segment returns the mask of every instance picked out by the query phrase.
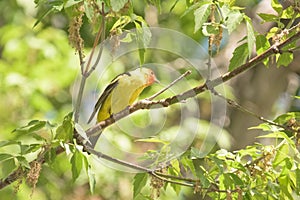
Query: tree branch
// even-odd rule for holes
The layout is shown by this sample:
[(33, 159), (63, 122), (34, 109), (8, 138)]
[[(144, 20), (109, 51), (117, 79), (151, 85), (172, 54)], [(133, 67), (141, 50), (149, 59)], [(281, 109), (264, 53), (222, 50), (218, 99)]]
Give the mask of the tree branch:
[[(79, 120), (79, 113), (83, 95), (84, 88), (86, 83), (86, 80), (95, 69), (99, 62), (103, 51), (103, 46), (102, 42), (104, 41), (105, 37), (105, 18), (104, 7), (104, 3), (102, 3), (102, 9), (101, 13), (102, 17), (102, 22), (98, 32), (95, 39), (92, 50), (90, 55), (86, 66), (84, 70), (84, 63), (83, 59), (80, 54), (81, 75), (81, 79), (76, 103), (74, 109), (74, 120), (76, 124)], [(90, 68), (93, 56), (96, 48), (99, 43), (99, 39), (101, 44), (100, 49), (96, 60), (92, 67)]]
[(169, 105), (175, 104), (187, 99), (194, 97), (199, 94), (207, 90), (215, 87), (233, 78), (247, 70), (252, 68), (263, 61), (265, 59), (273, 55), (278, 53), (278, 50), (282, 48), (299, 39), (300, 39), (300, 31), (294, 35), (284, 41), (280, 43), (276, 43), (267, 50), (261, 54), (254, 57), (244, 64), (230, 72), (228, 72), (221, 76), (205, 83), (199, 86), (193, 88), (182, 93), (168, 98), (155, 101), (142, 101), (144, 100), (139, 101), (120, 112), (112, 116), (106, 120), (98, 123), (94, 126), (86, 130), (87, 135), (89, 136), (101, 131), (110, 125), (123, 118), (138, 110), (143, 109), (149, 109), (160, 108), (161, 106), (166, 107), (171, 106)]
[[(270, 56), (278, 53), (278, 49), (280, 49), (299, 39), (300, 39), (300, 31), (294, 35), (282, 42), (275, 44), (263, 53), (254, 57), (244, 64), (234, 70), (223, 75), (206, 83), (186, 91), (180, 94), (164, 99), (157, 101), (139, 101), (133, 105), (110, 118), (104, 121), (100, 122), (86, 131), (88, 135), (92, 135), (92, 134), (104, 129), (106, 127), (136, 111), (142, 109), (150, 109), (157, 108), (162, 105), (162, 106), (166, 107), (179, 102), (196, 96), (196, 95), (216, 86), (233, 78), (245, 71), (252, 68)], [(7, 186), (19, 179), (23, 174), (18, 173), (19, 168), (13, 172), (6, 178), (0, 181), (0, 190)], [(101, 153), (87, 147), (88, 151), (89, 152), (104, 159), (120, 164), (124, 162)], [(126, 163), (127, 167), (144, 171), (148, 173), (152, 173), (152, 171), (143, 167), (141, 167), (131, 163), (130, 164)], [(57, 147), (56, 154), (62, 153), (65, 150), (61, 147)], [(221, 190), (217, 192), (222, 192)]]

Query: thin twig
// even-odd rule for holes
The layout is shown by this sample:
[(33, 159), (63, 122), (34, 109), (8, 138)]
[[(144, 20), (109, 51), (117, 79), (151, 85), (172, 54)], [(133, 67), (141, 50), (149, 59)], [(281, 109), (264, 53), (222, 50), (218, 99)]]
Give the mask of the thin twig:
[[(79, 119), (79, 113), (83, 96), (84, 88), (85, 88), (86, 80), (94, 69), (96, 64), (96, 67), (101, 57), (103, 48), (103, 44), (101, 45), (100, 50), (97, 57), (96, 62), (91, 69), (92, 70), (89, 70), (96, 47), (98, 45), (100, 37), (101, 37), (101, 42), (104, 40), (105, 36), (105, 14), (106, 13), (102, 12), (102, 22), (98, 32), (95, 39), (92, 50), (87, 63), (84, 70), (84, 63), (81, 53), (80, 55), (81, 75), (81, 79), (79, 87), (79, 90), (77, 95), (77, 99), (74, 110), (74, 122), (77, 123), (78, 123)], [(102, 3), (102, 11), (104, 11), (104, 3)]]
[(146, 100), (152, 101), (150, 100), (152, 100), (167, 90), (179, 81), (188, 75), (191, 74), (191, 70), (189, 70), (187, 71), (172, 82), (167, 86), (153, 95), (145, 99)]
[(176, 181), (168, 178), (163, 177), (156, 173), (157, 172), (152, 172), (151, 175), (157, 178), (166, 182), (167, 182), (179, 185), (190, 187), (194, 188), (196, 186), (192, 183), (189, 183)]
[(148, 173), (152, 173), (153, 170), (147, 168), (131, 163), (127, 162), (123, 160), (117, 159), (95, 150), (89, 147), (84, 145), (86, 150), (90, 153), (97, 156), (98, 158), (102, 158), (109, 161), (119, 164), (123, 166), (129, 167), (129, 168), (143, 171)]
[[(139, 101), (134, 104), (128, 108), (127, 108), (104, 121), (98, 123), (92, 127), (87, 130), (87, 135), (91, 135), (98, 132), (100, 130), (102, 130), (108, 126), (138, 110), (143, 109), (153, 109), (157, 108), (161, 106), (166, 107), (170, 106), (170, 105), (178, 103), (189, 98), (195, 97), (196, 95), (208, 90), (208, 86), (206, 81), (206, 83), (171, 97), (157, 101), (145, 102), (147, 101)], [(267, 50), (261, 54), (254, 57), (244, 64), (237, 68), (231, 71), (226, 73), (219, 77), (209, 81), (209, 88), (213, 88), (233, 78), (247, 70), (252, 68), (264, 60), (277, 52), (276, 49), (281, 49), (286, 46), (300, 38), (300, 31), (294, 35), (282, 42), (274, 44)]]
[[(100, 58), (101, 58), (104, 47), (104, 44), (103, 43), (105, 39), (106, 23), (106, 18), (105, 14), (106, 16), (104, 9), (104, 1), (102, 4), (102, 9), (101, 13), (102, 15), (101, 32), (99, 32), (97, 36), (98, 42), (99, 40), (98, 36), (99, 37), (100, 37), (100, 48), (95, 62), (91, 68), (87, 73), (87, 77), (88, 76), (95, 70), (98, 65), (99, 61), (100, 63)], [(101, 37), (99, 36), (101, 35)]]
[(281, 124), (279, 124), (273, 121), (267, 119), (251, 111), (246, 108), (245, 108), (233, 100), (230, 99), (225, 97), (214, 89), (213, 88), (209, 90), (211, 90), (213, 94), (223, 99), (231, 106), (239, 110), (256, 118), (261, 121), (284, 129), (287, 130), (291, 131), (291, 129)]
[[(129, 107), (129, 113), (124, 111), (119, 113), (121, 117), (114, 119), (115, 118), (110, 118), (102, 122), (97, 124), (93, 127), (88, 130), (91, 134), (96, 132), (103, 127), (104, 128), (110, 125), (116, 121), (140, 109), (148, 109), (153, 108), (157, 105), (169, 106), (176, 103), (188, 98), (194, 97), (198, 94), (207, 90), (208, 88), (206, 84), (198, 86), (180, 94), (164, 99), (157, 101), (151, 101), (151, 103), (140, 102), (140, 101)], [(300, 38), (300, 31), (294, 35), (284, 41), (280, 43), (277, 43), (261, 54), (256, 56), (248, 61), (248, 62), (242, 65), (234, 70), (223, 75), (211, 81), (210, 82), (210, 86), (214, 87), (235, 77), (245, 71), (252, 68), (261, 62), (265, 59), (276, 53), (273, 49), (280, 49), (292, 43)], [(20, 176), (16, 176), (16, 171), (14, 171), (6, 178), (0, 181), (0, 189), (4, 188), (14, 182), (20, 178)], [(57, 155), (63, 152), (63, 149), (60, 147), (58, 147), (56, 153)], [(107, 157), (101, 157), (105, 159)], [(113, 162), (116, 160), (110, 160)], [(132, 167), (129, 164), (128, 167)]]
[[(90, 54), (84, 74), (87, 76), (89, 76), (91, 72), (90, 72), (90, 68), (92, 61), (93, 56), (97, 46), (98, 46), (100, 39), (104, 41), (103, 34), (105, 35), (105, 13), (103, 12), (104, 10), (104, 3), (102, 3), (102, 13), (101, 11), (102, 18), (102, 22), (98, 32), (97, 33), (93, 46), (93, 47)], [(100, 59), (102, 51), (99, 51), (96, 62), (94, 63), (92, 68), (96, 65), (96, 67)], [(101, 47), (103, 46), (102, 44)], [(100, 42), (101, 43), (103, 41)]]

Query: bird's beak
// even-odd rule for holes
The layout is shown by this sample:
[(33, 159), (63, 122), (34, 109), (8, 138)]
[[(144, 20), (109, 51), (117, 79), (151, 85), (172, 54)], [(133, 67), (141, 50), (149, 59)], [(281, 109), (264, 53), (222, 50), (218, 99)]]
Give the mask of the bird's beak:
[(160, 84), (160, 82), (156, 77), (156, 75), (154, 78), (154, 82)]

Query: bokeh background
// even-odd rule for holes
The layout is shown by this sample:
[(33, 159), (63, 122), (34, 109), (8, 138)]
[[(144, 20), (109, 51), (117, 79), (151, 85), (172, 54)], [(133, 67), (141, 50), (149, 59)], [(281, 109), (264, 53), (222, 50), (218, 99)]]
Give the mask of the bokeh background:
[[(19, 140), (31, 142), (32, 139), (12, 133), (15, 128), (25, 125), (32, 119), (47, 120), (54, 125), (61, 122), (66, 114), (72, 111), (72, 95), (80, 70), (78, 56), (68, 43), (68, 16), (60, 13), (49, 15), (34, 27), (37, 17), (43, 13), (43, 8), (36, 8), (34, 2), (29, 0), (11, 0), (9, 1), (0, 1), (0, 123), (0, 140)], [(300, 111), (300, 101), (292, 97), (299, 94), (300, 77), (299, 56), (296, 51), (293, 63), (288, 67), (277, 68), (271, 65), (267, 68), (261, 64), (225, 84), (225, 91), (227, 96), (234, 99), (245, 107), (261, 116), (272, 119), (279, 115), (288, 111)], [(90, 195), (86, 178), (83, 173), (74, 184), (71, 175), (71, 167), (67, 155), (60, 155), (51, 166), (43, 165), (43, 172), (31, 199), (128, 199), (132, 199), (132, 178), (135, 174), (127, 173), (109, 168), (95, 160), (94, 169), (97, 179), (97, 183), (95, 195)], [(135, 13), (144, 17), (150, 26), (166, 28), (178, 31), (185, 34), (201, 44), (205, 49), (208, 39), (199, 33), (194, 33), (194, 22), (192, 13), (180, 18), (185, 9), (185, 1), (180, 1), (170, 13), (174, 1), (163, 1), (159, 10), (153, 6), (146, 5), (144, 1), (133, 0)], [(227, 113), (224, 117), (224, 140), (216, 142), (219, 138), (213, 138), (216, 145), (232, 150), (243, 148), (256, 141), (256, 137), (260, 132), (247, 129), (260, 123), (257, 119), (238, 110), (227, 106)], [(227, 71), (232, 52), (238, 41), (245, 36), (245, 27), (242, 23), (237, 30), (230, 36), (224, 32), (220, 50), (213, 60), (220, 74)], [(195, 71), (187, 80), (190, 85), (196, 85), (203, 81), (202, 77), (192, 68), (178, 57), (165, 52), (154, 52), (148, 51), (146, 55), (146, 62), (167, 63), (181, 73), (189, 69)], [(274, 24), (262, 24), (256, 13), (263, 12), (273, 13), (269, 0), (253, 1), (236, 1), (241, 6), (247, 7), (245, 12), (250, 15), (255, 28), (259, 33), (266, 33)], [(128, 57), (114, 63), (113, 67), (109, 68), (101, 79), (102, 83), (88, 89), (91, 95), (100, 93), (107, 83), (116, 75), (130, 69), (138, 63), (132, 63), (132, 58)], [(29, 199), (32, 189), (25, 184), (14, 184), (0, 191), (0, 199)], [(210, 93), (203, 93), (196, 98), (201, 112), (200, 126), (207, 127), (211, 116), (210, 103)], [(87, 56), (93, 42), (93, 31), (89, 26), (86, 17), (81, 32), (85, 42), (85, 52)], [(134, 141), (129, 137), (118, 133), (115, 128), (111, 128), (113, 142), (117, 140), (116, 145), (124, 145), (123, 141), (130, 146)], [(178, 123), (177, 115), (181, 108), (175, 106), (167, 112), (175, 118), (168, 121), (170, 129)], [(180, 199), (197, 199), (192, 190), (188, 189), (180, 194)], [(198, 133), (193, 143), (195, 147), (201, 146), (206, 133)], [(170, 187), (160, 199), (177, 198), (177, 194)], [(142, 97), (159, 90), (159, 85), (145, 91)], [(135, 117), (135, 123), (143, 127), (145, 118)], [(157, 73), (160, 80), (166, 84), (170, 81), (163, 74)], [(152, 147), (148, 144), (139, 146), (142, 150)], [(18, 149), (8, 149), (12, 152)], [(47, 133), (40, 133), (46, 137)], [(97, 78), (95, 82), (100, 83)]]

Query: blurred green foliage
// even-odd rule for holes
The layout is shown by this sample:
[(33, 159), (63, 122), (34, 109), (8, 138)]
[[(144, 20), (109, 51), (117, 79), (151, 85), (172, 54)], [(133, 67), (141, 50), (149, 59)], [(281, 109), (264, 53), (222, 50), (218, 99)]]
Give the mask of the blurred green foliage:
[[(25, 178), (19, 180), (0, 191), (1, 199), (130, 199), (152, 199), (160, 195), (160, 199), (200, 199), (208, 193), (213, 199), (240, 199), (242, 193), (248, 199), (254, 198), (261, 199), (291, 198), (299, 193), (300, 173), (298, 161), (294, 157), (298, 152), (293, 140), (280, 128), (264, 124), (254, 127), (270, 133), (263, 138), (276, 138), (276, 146), (255, 145), (232, 153), (221, 148), (230, 148), (231, 138), (226, 130), (210, 123), (212, 98), (208, 92), (194, 99), (197, 103), (189, 101), (164, 109), (137, 112), (104, 131), (110, 147), (125, 151), (141, 153), (139, 162), (154, 161), (153, 165), (169, 165), (162, 169), (162, 173), (182, 178), (187, 183), (191, 183), (193, 187), (182, 187), (178, 184), (166, 183), (156, 177), (145, 174), (133, 174), (122, 171), (107, 161), (101, 160), (87, 154), (72, 138), (73, 128), (80, 126), (72, 121), (72, 94), (78, 89), (76, 84), (80, 69), (78, 56), (71, 47), (67, 34), (69, 19), (83, 12), (76, 6), (82, 3), (84, 7), (83, 25), (80, 31), (85, 43), (85, 51), (89, 52), (94, 39), (94, 34), (99, 26), (99, 18), (95, 19), (95, 8), (91, 6), (93, 1), (55, 1), (36, 0), (37, 8), (32, 1), (0, 1), (0, 49), (0, 131), (0, 179), (5, 178), (12, 172), (20, 167), (29, 173), (25, 176), (28, 184), (24, 184)], [(235, 5), (235, 1), (146, 1), (133, 0), (131, 5), (127, 5), (127, 1), (104, 0), (104, 11), (110, 11), (107, 20), (106, 34), (112, 36), (134, 27), (145, 27), (147, 31), (138, 33), (139, 47), (147, 48), (149, 37), (147, 25), (165, 27), (185, 34), (207, 47), (207, 36), (221, 32), (225, 26), (231, 34), (243, 20), (246, 24), (247, 34), (246, 43), (235, 49), (229, 69), (233, 70), (243, 64), (251, 54), (256, 38), (250, 19)], [(169, 52), (141, 49), (113, 62), (108, 69), (104, 69), (103, 76), (91, 77), (87, 86), (81, 116), (83, 120), (90, 104), (95, 102), (89, 98), (95, 89), (98, 95), (114, 76), (130, 69), (138, 64), (168, 62), (182, 74), (188, 69), (193, 71), (193, 75), (186, 79), (186, 85), (176, 86), (159, 97), (163, 98), (180, 93), (204, 82), (195, 69)], [(195, 133), (185, 153), (171, 160), (166, 159), (170, 152), (170, 142), (178, 135), (187, 135)], [(162, 83), (145, 90), (141, 98), (147, 97), (172, 81), (174, 76), (158, 67), (157, 74)], [(261, 15), (265, 21), (278, 22), (278, 26), (284, 26), (279, 22), (281, 17), (292, 17), (294, 13), (284, 12), (278, 1), (273, 0), (272, 4), (279, 16)], [(267, 37), (260, 35), (256, 42), (256, 46), (260, 54), (270, 46), (268, 38), (275, 36), (275, 32)], [(287, 66), (293, 59), (291, 53), (277, 55), (277, 64)], [(298, 117), (297, 113), (285, 114), (275, 122), (286, 125), (293, 119)], [(209, 21), (211, 7), (217, 5), (220, 10), (216, 22)], [(182, 110), (192, 114), (194, 108), (201, 109), (201, 116), (190, 115), (180, 121)], [(135, 162), (134, 157), (114, 151), (109, 155)], [(159, 42), (171, 47), (174, 42), (162, 36)], [(45, 159), (45, 164), (29, 163), (36, 158), (40, 161)], [(155, 129), (162, 121), (164, 126), (159, 131)], [(36, 187), (29, 187), (35, 184), (27, 180), (38, 180)], [(232, 95), (230, 89), (225, 86), (224, 91)], [(63, 153), (57, 155), (59, 148), (63, 149)], [(247, 5), (259, 2), (247, 1)], [(204, 158), (208, 152), (216, 152)], [(181, 141), (191, 139), (183, 136)], [(195, 48), (190, 54), (198, 53)], [(297, 137), (291, 132), (290, 137)], [(152, 131), (150, 135), (145, 129)], [(149, 112), (156, 118), (151, 118)], [(155, 130), (157, 135), (152, 137)], [(237, 5), (243, 4), (240, 0)]]

